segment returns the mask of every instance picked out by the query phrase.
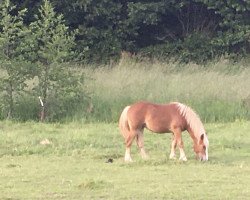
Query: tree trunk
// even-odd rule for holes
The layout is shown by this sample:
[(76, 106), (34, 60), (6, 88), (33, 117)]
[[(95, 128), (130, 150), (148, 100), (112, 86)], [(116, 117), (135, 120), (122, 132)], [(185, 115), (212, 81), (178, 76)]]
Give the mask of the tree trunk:
[(13, 97), (13, 86), (11, 80), (9, 83), (8, 97), (9, 107), (7, 118), (7, 119), (11, 119), (13, 114), (13, 108), (14, 110), (13, 106), (14, 108)]
[(44, 122), (45, 118), (45, 110), (44, 103), (40, 96), (39, 97), (41, 107), (40, 118), (40, 122)]
[(40, 118), (40, 122), (44, 122), (45, 118), (45, 109), (43, 105), (41, 108)]

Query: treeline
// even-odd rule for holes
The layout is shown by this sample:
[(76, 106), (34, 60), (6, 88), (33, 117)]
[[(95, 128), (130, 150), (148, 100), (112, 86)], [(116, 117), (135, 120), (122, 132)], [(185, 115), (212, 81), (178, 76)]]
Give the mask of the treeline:
[[(72, 30), (78, 29), (79, 31), (76, 37), (76, 49), (78, 53), (78, 60), (88, 62), (107, 62), (111, 59), (118, 58), (121, 51), (127, 51), (150, 57), (155, 57), (159, 59), (166, 59), (173, 58), (183, 62), (187, 62), (191, 61), (201, 63), (225, 55), (229, 55), (235, 58), (243, 57), (249, 54), (250, 50), (250, 1), (244, 0), (227, 0), (223, 1), (213, 0), (159, 0), (155, 1), (143, 0), (130, 1), (118, 0), (51, 0), (52, 4), (55, 8), (57, 12), (63, 14), (67, 25)], [(12, 0), (19, 10), (27, 7), (28, 11), (25, 17), (25, 23), (28, 24), (33, 21), (35, 14), (39, 13), (38, 8), (42, 4), (42, 0)]]

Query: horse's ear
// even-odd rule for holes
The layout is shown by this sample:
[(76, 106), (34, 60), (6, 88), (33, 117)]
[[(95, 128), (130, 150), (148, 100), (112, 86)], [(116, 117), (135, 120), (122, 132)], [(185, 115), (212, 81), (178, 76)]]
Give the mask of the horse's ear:
[(203, 133), (200, 137), (199, 144), (202, 145), (203, 143), (204, 135)]

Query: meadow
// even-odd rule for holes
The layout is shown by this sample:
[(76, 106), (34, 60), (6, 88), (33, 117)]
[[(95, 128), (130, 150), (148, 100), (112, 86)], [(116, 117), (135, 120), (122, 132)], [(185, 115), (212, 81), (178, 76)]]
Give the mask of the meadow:
[[(116, 123), (89, 123), (47, 124), (31, 122), (21, 123), (2, 121), (0, 125), (0, 199), (10, 200), (25, 199), (204, 199), (222, 199), (233, 199), (246, 200), (250, 198), (250, 121), (239, 121), (231, 123), (206, 123), (205, 127), (209, 133), (210, 146), (208, 163), (197, 161), (192, 150), (192, 142), (187, 132), (183, 134), (186, 154), (188, 158), (187, 163), (168, 159), (170, 148), (171, 134), (161, 135), (153, 134), (146, 130), (145, 135), (145, 146), (150, 158), (145, 161), (141, 159), (135, 145), (132, 150), (133, 163), (124, 163), (123, 159), (124, 151), (123, 140)], [(106, 161), (113, 159), (112, 163)]]
[[(33, 121), (21, 122), (17, 120), (9, 121), (0, 121), (0, 199), (8, 200), (35, 199), (177, 199), (218, 199), (225, 200), (238, 199), (242, 200), (250, 199), (250, 70), (248, 62), (232, 64), (225, 60), (205, 66), (200, 66), (193, 64), (183, 65), (175, 63), (169, 63), (142, 61), (138, 62), (133, 58), (124, 58), (115, 66), (90, 66), (86, 67), (78, 66), (74, 68), (77, 72), (84, 72), (85, 76), (84, 88), (92, 100), (87, 112), (85, 105), (79, 104), (75, 110), (69, 106), (76, 114), (72, 117), (65, 116), (59, 123), (41, 123)], [(132, 150), (133, 163), (128, 164), (123, 162), (124, 150), (123, 138), (119, 132), (117, 122), (122, 109), (127, 105), (140, 100), (144, 100), (161, 103), (176, 101), (184, 103), (192, 107), (199, 115), (204, 123), (210, 141), (209, 156), (209, 162), (200, 162), (196, 160), (192, 148), (192, 142), (187, 132), (183, 134), (185, 149), (188, 161), (184, 162), (169, 160), (171, 134), (156, 135), (146, 130), (145, 135), (145, 147), (150, 157), (147, 161), (141, 159), (135, 145)], [(38, 104), (26, 102), (20, 106), (20, 116), (28, 114), (34, 110), (32, 106)], [(110, 158), (114, 162), (108, 162)]]

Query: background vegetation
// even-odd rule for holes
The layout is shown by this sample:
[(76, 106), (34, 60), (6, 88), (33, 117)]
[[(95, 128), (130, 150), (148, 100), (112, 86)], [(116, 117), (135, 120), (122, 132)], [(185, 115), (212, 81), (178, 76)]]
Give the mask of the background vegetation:
[[(201, 63), (211, 59), (219, 57), (224, 54), (228, 54), (239, 57), (246, 56), (249, 52), (250, 28), (250, 2), (230, 0), (223, 1), (211, 0), (159, 0), (155, 1), (143, 0), (130, 1), (118, 0), (75, 0), (71, 1), (63, 0), (50, 0), (56, 11), (63, 14), (67, 25), (72, 30), (78, 27), (79, 33), (76, 39), (77, 43), (76, 49), (80, 55), (80, 59), (90, 62), (109, 62), (111, 58), (116, 59), (122, 50), (140, 53), (147, 56), (159, 56), (163, 59), (173, 57), (184, 62), (193, 61)], [(20, 1), (14, 0), (12, 1), (19, 9), (28, 8), (28, 13), (25, 18), (26, 25), (34, 20), (34, 14), (38, 13), (38, 8), (42, 4), (42, 0), (26, 0)]]
[[(76, 98), (73, 96), (62, 98), (52, 97), (48, 105), (50, 109), (47, 115), (49, 121), (61, 121), (104, 122), (117, 122), (122, 109), (126, 106), (137, 101), (145, 100), (160, 103), (175, 101), (183, 102), (195, 109), (204, 122), (226, 122), (238, 120), (250, 120), (250, 68), (245, 66), (241, 63), (231, 65), (229, 61), (222, 60), (208, 68), (204, 68), (196, 64), (182, 65), (175, 63), (167, 63), (157, 62), (153, 63), (145, 62), (136, 62), (130, 58), (128, 59), (123, 59), (122, 63), (113, 67), (104, 66), (94, 69), (89, 66), (84, 68), (75, 66), (73, 72), (79, 74), (84, 74), (85, 77), (81, 83), (79, 90), (85, 93), (76, 93)], [(14, 108), (15, 112), (15, 118), (22, 121), (31, 120), (39, 120), (39, 99), (25, 93), (17, 100)], [(31, 88), (36, 80), (32, 80), (27, 83), (29, 87), (27, 88)], [(2, 112), (2, 118), (4, 118), (4, 112)]]
[(196, 109), (204, 121), (233, 121), (239, 119), (249, 119), (249, 77), (250, 3), (246, 1), (227, 1), (223, 2), (199, 0), (189, 1), (118, 1), (76, 0), (72, 2), (51, 0), (35, 1), (29, 0), (23, 1), (3, 0), (0, 9), (0, 68), (1, 72), (0, 81), (1, 90), (0, 95), (0, 119), (35, 120), (60, 121), (71, 120), (104, 121), (117, 121), (119, 115), (124, 106), (138, 100), (147, 100), (157, 102), (179, 101), (187, 104)]
[[(181, 65), (177, 63), (157, 63), (141, 62), (137, 63), (130, 59), (129, 60), (123, 59), (119, 66), (109, 69), (105, 67), (96, 69), (85, 69), (85, 74), (94, 78), (92, 81), (87, 81), (86, 85), (91, 93), (93, 104), (93, 110), (90, 116), (97, 120), (112, 121), (117, 121), (122, 110), (125, 106), (140, 100), (146, 100), (154, 102), (163, 103), (174, 101), (184, 102), (194, 108), (204, 121), (209, 122), (213, 122), (217, 121), (224, 122), (239, 120), (243, 119), (250, 120), (250, 78), (250, 68), (238, 64), (230, 65), (225, 59), (211, 66), (207, 69), (194, 64), (185, 65)], [(229, 68), (231, 65), (232, 69)]]

